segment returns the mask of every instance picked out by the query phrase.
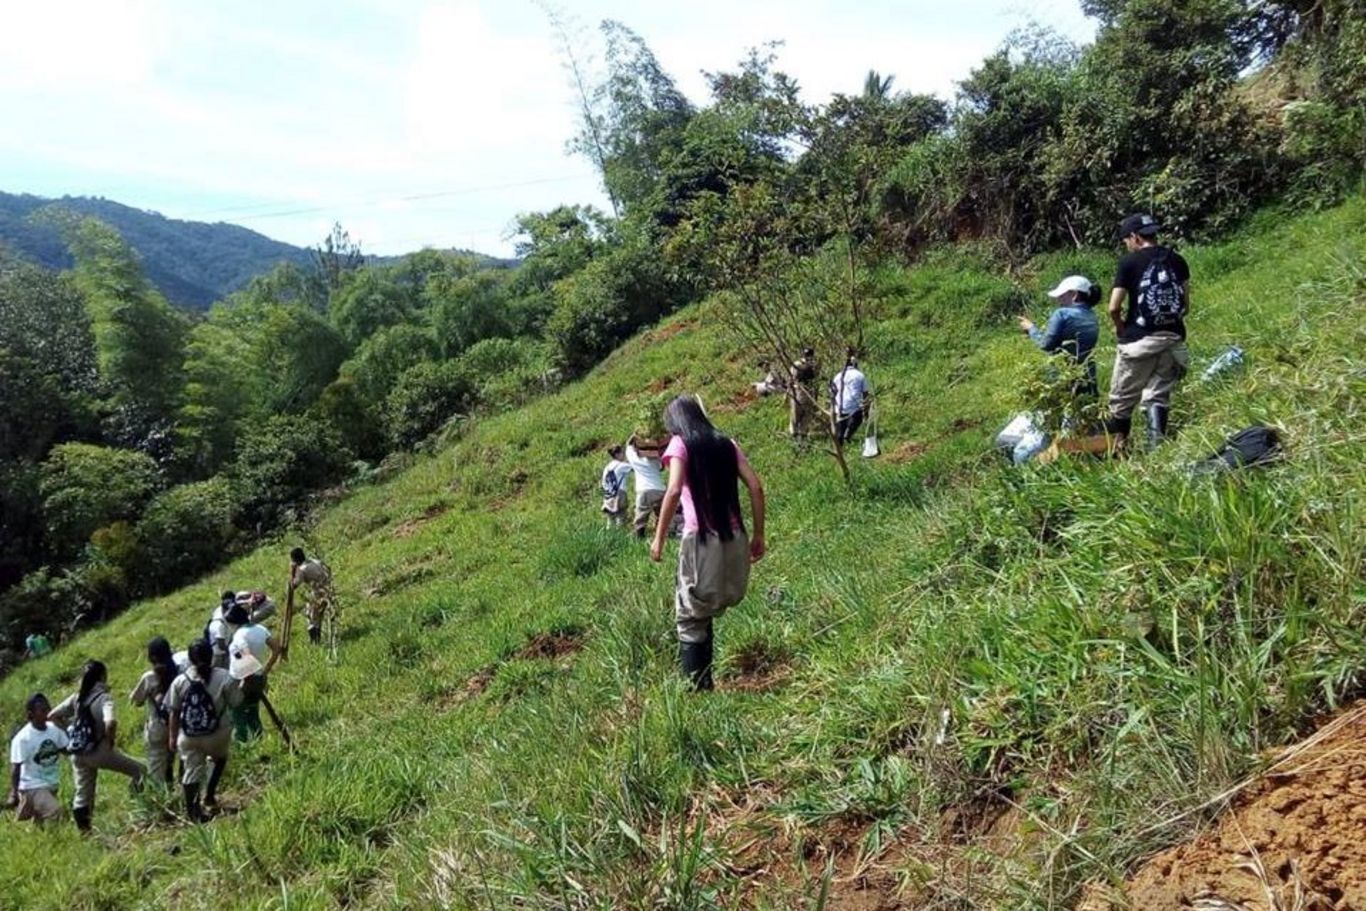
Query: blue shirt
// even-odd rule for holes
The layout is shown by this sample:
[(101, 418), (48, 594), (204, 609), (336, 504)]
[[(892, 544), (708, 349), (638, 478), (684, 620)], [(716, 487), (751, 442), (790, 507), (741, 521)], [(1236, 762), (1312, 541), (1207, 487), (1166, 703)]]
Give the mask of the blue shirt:
[(1093, 308), (1084, 306), (1067, 306), (1055, 309), (1050, 316), (1045, 327), (1041, 330), (1036, 326), (1028, 330), (1029, 337), (1044, 351), (1050, 353), (1064, 351), (1078, 364), (1088, 360), (1098, 340), (1099, 334), (1099, 324)]

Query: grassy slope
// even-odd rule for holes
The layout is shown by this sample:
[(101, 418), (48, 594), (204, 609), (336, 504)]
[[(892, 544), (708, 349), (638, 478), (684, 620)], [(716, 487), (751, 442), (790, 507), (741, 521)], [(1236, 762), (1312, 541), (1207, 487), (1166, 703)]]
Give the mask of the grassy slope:
[[(868, 365), (880, 394), (885, 450), (914, 441), (915, 458), (860, 465), (850, 495), (821, 455), (796, 456), (781, 435), (781, 403), (739, 400), (753, 368), (732, 353), (704, 306), (632, 341), (584, 381), (522, 410), (483, 422), (457, 446), (330, 508), (316, 531), (350, 611), (340, 667), (305, 649), (275, 678), (275, 698), (302, 749), (287, 757), (273, 739), (234, 754), (225, 792), (243, 810), (200, 830), (155, 824), (114, 779), (103, 782), (94, 840), (0, 823), (0, 906), (29, 908), (430, 906), (556, 908), (814, 906), (826, 854), (851, 837), (888, 867), (936, 907), (1060, 906), (1084, 877), (1116, 875), (1144, 851), (1179, 838), (1198, 818), (1152, 829), (1159, 816), (1193, 807), (1251, 769), (1259, 750), (1290, 739), (1314, 713), (1356, 688), (1362, 645), (1363, 479), (1361, 261), (1366, 249), (1366, 200), (1286, 222), (1270, 214), (1224, 244), (1187, 251), (1197, 280), (1191, 343), (1198, 366), (1231, 341), (1248, 349), (1253, 369), (1223, 386), (1183, 386), (1174, 418), (1182, 437), (1151, 459), (1006, 471), (985, 454), (992, 431), (1018, 405), (1016, 389), (1033, 354), (991, 305), (1008, 287), (967, 258), (881, 275), (893, 313), (874, 334)], [(719, 623), (720, 692), (704, 699), (685, 694), (674, 674), (670, 565), (651, 565), (639, 545), (599, 528), (594, 491), (602, 443), (628, 431), (641, 389), (701, 390), (720, 425), (743, 442), (771, 492), (770, 557), (757, 569), (749, 599)], [(0, 682), (0, 705), (17, 721), (21, 697), (38, 686), (63, 695), (86, 656), (104, 657), (120, 693), (141, 673), (141, 644), (157, 632), (188, 640), (224, 585), (280, 588), (283, 543), (128, 615)], [(1272, 472), (1192, 483), (1179, 470), (1233, 429), (1260, 419), (1286, 426), (1294, 458)], [(962, 819), (1006, 795), (1025, 808), (1026, 848), (941, 867), (928, 862)], [(580, 632), (584, 650), (555, 660), (517, 655), (532, 634)], [(1035, 264), (1039, 285), (1077, 267), (1104, 278), (1113, 255), (1053, 256)], [(133, 711), (124, 711), (124, 746), (140, 752)], [(776, 667), (768, 688), (737, 674)], [(943, 708), (953, 715), (944, 744), (933, 742)]]

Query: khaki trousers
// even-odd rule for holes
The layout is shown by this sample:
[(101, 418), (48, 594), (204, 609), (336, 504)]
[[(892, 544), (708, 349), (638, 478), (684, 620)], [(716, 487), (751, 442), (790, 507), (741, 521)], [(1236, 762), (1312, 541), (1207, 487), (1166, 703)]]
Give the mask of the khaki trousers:
[(686, 532), (680, 542), (678, 576), (676, 596), (676, 627), (680, 643), (704, 643), (709, 637), (712, 619), (743, 599), (746, 593), (750, 570), (749, 544), (745, 532), (737, 531), (730, 541), (722, 541), (714, 534), (709, 534), (704, 544), (696, 532)]
[(75, 790), (73, 807), (77, 809), (94, 807), (98, 772), (103, 769), (131, 777), (134, 787), (140, 785), (146, 773), (146, 767), (141, 763), (122, 753), (109, 743), (102, 741), (91, 753), (73, 756), (72, 761)]
[(220, 722), (219, 729), (212, 734), (194, 737), (181, 733), (177, 740), (177, 751), (180, 756), (183, 770), (182, 784), (187, 785), (205, 784), (209, 779), (209, 762), (220, 763), (228, 758), (231, 742), (231, 729), (228, 724)]
[(147, 723), (144, 728), (148, 776), (157, 787), (163, 786), (169, 781), (170, 767), (172, 755), (168, 747), (168, 731), (166, 725), (158, 723)]
[(1112, 416), (1117, 419), (1128, 419), (1139, 404), (1146, 406), (1150, 404), (1168, 405), (1173, 388), (1185, 373), (1188, 365), (1188, 353), (1184, 340), (1174, 333), (1159, 332), (1133, 342), (1118, 345), (1111, 383), (1109, 405)]
[(19, 791), (19, 801), (17, 811), (18, 821), (33, 820), (39, 824), (59, 819), (62, 814), (62, 808), (55, 791), (46, 787)]

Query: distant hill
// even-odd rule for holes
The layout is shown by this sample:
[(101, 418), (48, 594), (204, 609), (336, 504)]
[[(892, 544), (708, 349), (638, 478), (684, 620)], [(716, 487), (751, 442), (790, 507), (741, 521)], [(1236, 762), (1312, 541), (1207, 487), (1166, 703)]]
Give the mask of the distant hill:
[[(28, 216), (45, 207), (56, 206), (97, 218), (113, 226), (140, 255), (146, 275), (171, 302), (188, 309), (202, 310), (283, 261), (307, 267), (311, 259), (309, 250), (272, 239), (242, 226), (171, 219), (157, 213), (97, 197), (64, 197), (60, 199), (0, 192), (0, 245), (51, 269), (70, 268), (72, 261), (56, 229), (35, 222)], [(509, 262), (472, 253), (496, 268)]]

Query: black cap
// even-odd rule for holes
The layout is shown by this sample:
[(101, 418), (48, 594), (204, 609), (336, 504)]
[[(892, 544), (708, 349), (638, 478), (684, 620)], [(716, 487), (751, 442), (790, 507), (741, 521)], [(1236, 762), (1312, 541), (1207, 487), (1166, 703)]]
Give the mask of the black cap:
[(228, 623), (236, 625), (245, 625), (250, 619), (251, 614), (245, 604), (235, 604), (224, 613), (224, 618)]
[(1121, 221), (1119, 231), (1121, 239), (1132, 234), (1137, 234), (1144, 237), (1152, 237), (1157, 235), (1160, 227), (1157, 221), (1152, 215), (1144, 213), (1136, 213), (1128, 216)]

